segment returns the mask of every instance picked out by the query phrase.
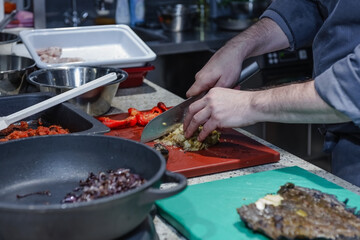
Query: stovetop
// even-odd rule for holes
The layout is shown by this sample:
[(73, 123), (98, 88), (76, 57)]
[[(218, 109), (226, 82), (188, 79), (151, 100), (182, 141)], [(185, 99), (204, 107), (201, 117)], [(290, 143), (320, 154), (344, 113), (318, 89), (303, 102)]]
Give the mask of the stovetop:
[(153, 218), (150, 214), (138, 227), (124, 236), (117, 239), (115, 240), (159, 240), (159, 238), (156, 232), (154, 223), (153, 222)]

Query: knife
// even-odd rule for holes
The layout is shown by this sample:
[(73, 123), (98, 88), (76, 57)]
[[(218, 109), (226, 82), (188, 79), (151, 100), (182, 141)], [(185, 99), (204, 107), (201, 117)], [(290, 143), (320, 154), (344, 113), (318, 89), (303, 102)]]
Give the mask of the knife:
[[(166, 111), (153, 119), (145, 126), (141, 135), (141, 142), (144, 143), (151, 141), (160, 137), (172, 131), (182, 123), (186, 112), (189, 106), (190, 105), (204, 96), (207, 93), (205, 92), (195, 96), (191, 97), (179, 104)], [(243, 69), (238, 80), (235, 84), (235, 86), (245, 81), (255, 74), (260, 70), (259, 66), (257, 62), (253, 62), (253, 63)]]

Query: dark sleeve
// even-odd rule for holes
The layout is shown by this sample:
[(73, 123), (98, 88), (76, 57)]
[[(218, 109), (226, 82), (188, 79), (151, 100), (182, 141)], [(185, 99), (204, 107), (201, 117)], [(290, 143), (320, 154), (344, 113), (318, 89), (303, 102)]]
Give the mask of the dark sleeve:
[(316, 3), (311, 0), (274, 0), (261, 16), (260, 18), (268, 17), (275, 21), (281, 28), (288, 38), (290, 45), (290, 49), (297, 49), (306, 46), (310, 46), (316, 34), (321, 26), (323, 22)]
[(360, 91), (360, 43), (352, 53), (337, 62), (324, 72), (315, 78), (315, 88), (321, 98), (331, 106), (346, 115), (358, 126), (360, 126), (360, 99), (359, 95)]

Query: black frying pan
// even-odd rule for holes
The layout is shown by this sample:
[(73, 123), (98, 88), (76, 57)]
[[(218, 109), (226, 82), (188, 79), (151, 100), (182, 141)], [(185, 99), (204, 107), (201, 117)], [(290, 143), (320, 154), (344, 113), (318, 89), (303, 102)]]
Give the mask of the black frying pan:
[[(91, 135), (57, 135), (15, 140), (0, 144), (0, 239), (113, 239), (123, 235), (135, 228), (147, 217), (155, 200), (165, 198), (178, 193), (186, 187), (186, 178), (179, 174), (166, 171), (166, 163), (160, 153), (143, 144), (129, 140), (109, 136)], [(120, 168), (127, 168), (145, 178), (147, 182), (135, 190), (87, 202), (60, 204), (63, 197), (77, 186), (80, 180), (86, 178), (91, 171), (95, 173)], [(17, 199), (16, 195), (22, 194), (48, 190), (52, 195), (32, 195), (28, 197)], [(164, 182), (178, 182), (175, 187), (164, 190), (159, 190), (159, 185)]]

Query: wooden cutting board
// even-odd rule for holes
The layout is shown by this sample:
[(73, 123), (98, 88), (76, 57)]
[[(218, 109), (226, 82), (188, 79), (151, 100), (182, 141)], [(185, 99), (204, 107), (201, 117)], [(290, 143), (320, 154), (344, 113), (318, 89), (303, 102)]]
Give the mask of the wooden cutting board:
[[(185, 152), (181, 149), (176, 147), (168, 147), (169, 153), (169, 158), (167, 164), (167, 170), (180, 173), (188, 177), (193, 177), (208, 174), (237, 169), (247, 167), (264, 164), (276, 162), (280, 160), (280, 154), (272, 149), (244, 135), (233, 129), (227, 129), (222, 131), (221, 132), (220, 143), (205, 150), (194, 152)], [(120, 137), (137, 141), (140, 141), (142, 131), (143, 127), (136, 126), (128, 128), (111, 130), (107, 135)], [(127, 117), (127, 113), (112, 115), (107, 117), (114, 119), (123, 119)], [(146, 145), (153, 146), (155, 142), (150, 142)]]
[(243, 239), (262, 240), (269, 239), (261, 234), (253, 232), (245, 226), (244, 222), (241, 221), (236, 209), (244, 205), (249, 204), (270, 193), (276, 193), (283, 184), (290, 182), (305, 187), (317, 189), (326, 193), (335, 195), (341, 201), (348, 199), (348, 207), (355, 207), (360, 211), (360, 196), (301, 168), (297, 167), (289, 167), (281, 169), (268, 171), (221, 180), (188, 186), (184, 191), (177, 195), (156, 202), (157, 208), (160, 215), (180, 232), (188, 239), (203, 239), (212, 240), (235, 239)]

